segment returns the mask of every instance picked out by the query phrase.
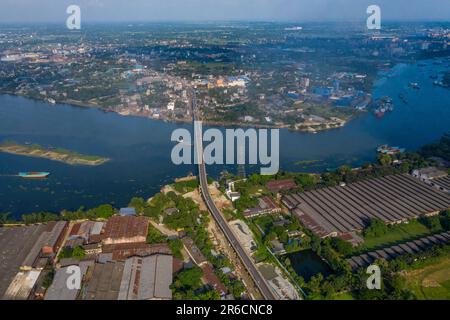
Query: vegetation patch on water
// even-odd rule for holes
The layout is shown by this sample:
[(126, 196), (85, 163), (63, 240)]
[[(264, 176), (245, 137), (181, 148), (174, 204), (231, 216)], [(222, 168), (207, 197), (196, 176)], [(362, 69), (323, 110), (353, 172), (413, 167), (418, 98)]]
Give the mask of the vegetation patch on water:
[(299, 166), (301, 166), (314, 165), (319, 163), (323, 161), (319, 160), (300, 160), (302, 161), (297, 161), (295, 164)]
[(87, 165), (94, 166), (101, 165), (109, 161), (111, 159), (98, 156), (81, 154), (74, 151), (61, 148), (50, 149), (37, 144), (27, 145), (22, 145), (12, 141), (7, 141), (0, 143), (0, 152), (3, 152), (18, 155), (33, 157), (43, 158), (51, 160), (63, 162), (72, 165)]

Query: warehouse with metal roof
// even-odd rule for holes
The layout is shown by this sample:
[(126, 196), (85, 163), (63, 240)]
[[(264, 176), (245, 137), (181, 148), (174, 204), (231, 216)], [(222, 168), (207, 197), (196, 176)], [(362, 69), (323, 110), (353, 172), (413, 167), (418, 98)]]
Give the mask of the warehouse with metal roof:
[[(4, 295), (9, 286), (18, 273), (20, 268), (24, 271), (29, 271), (33, 269), (42, 269), (47, 262), (47, 258), (53, 256), (59, 247), (65, 234), (67, 223), (61, 221), (59, 222), (51, 222), (44, 224), (37, 224), (26, 226), (0, 227), (0, 298)], [(46, 257), (41, 260), (41, 256)]]
[[(74, 271), (69, 268), (75, 266), (73, 265), (57, 269), (51, 285), (46, 292), (44, 300), (74, 300), (78, 297), (79, 289), (75, 288), (68, 287), (68, 282), (71, 282), (69, 278), (74, 275)], [(77, 265), (80, 269), (80, 276), (83, 277), (88, 269), (90, 267), (94, 265), (94, 260), (88, 260), (84, 261), (79, 261)]]
[(441, 191), (407, 174), (400, 174), (362, 181), (342, 186), (324, 188), (308, 192), (291, 194), (283, 197), (282, 202), (292, 213), (296, 215), (305, 226), (321, 237), (336, 236), (350, 232), (364, 230), (371, 218), (378, 218), (389, 224), (405, 222), (413, 218), (425, 215), (433, 215), (450, 208), (450, 194)]
[(430, 184), (440, 190), (445, 192), (450, 193), (450, 176), (445, 176), (447, 177), (444, 177), (432, 180)]
[(85, 288), (82, 292), (81, 299), (92, 300), (153, 300), (172, 299), (172, 293), (170, 287), (173, 277), (173, 259), (172, 255), (160, 254), (155, 254), (144, 257), (131, 257), (124, 261), (111, 261), (104, 263), (97, 263), (87, 272)]
[(172, 280), (173, 260), (171, 255), (163, 255), (158, 254), (145, 257), (133, 257), (126, 260), (124, 267), (118, 300), (137, 300), (172, 299), (172, 293), (170, 287)]
[(106, 263), (96, 263), (92, 269), (88, 273), (88, 281), (82, 293), (82, 299), (87, 300), (117, 300), (119, 294), (124, 266), (124, 262), (110, 262)]
[(4, 295), (9, 285), (16, 275), (28, 254), (42, 233), (46, 230), (46, 226), (42, 224), (36, 225), (14, 227), (1, 227), (0, 230), (0, 298)]
[(106, 221), (105, 232), (103, 236), (103, 243), (106, 244), (132, 243), (135, 242), (145, 242), (148, 230), (149, 221), (147, 217), (125, 216), (113, 216)]
[(362, 254), (362, 255), (352, 257), (347, 260), (353, 270), (355, 270), (362, 267), (366, 267), (371, 264), (380, 259), (392, 260), (402, 255), (407, 254), (414, 254), (419, 253), (434, 245), (449, 244), (450, 242), (450, 231), (439, 234), (432, 235), (425, 237), (412, 241), (386, 248)]

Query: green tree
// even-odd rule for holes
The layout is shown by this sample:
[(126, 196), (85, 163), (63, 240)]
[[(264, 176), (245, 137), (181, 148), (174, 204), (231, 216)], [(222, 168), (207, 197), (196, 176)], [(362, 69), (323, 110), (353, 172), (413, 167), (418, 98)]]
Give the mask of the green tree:
[(393, 160), (394, 159), (390, 156), (386, 154), (380, 154), (378, 158), (378, 162), (383, 166), (388, 166), (392, 164)]
[(96, 218), (107, 219), (114, 215), (115, 213), (115, 209), (109, 204), (104, 204), (97, 207), (98, 208), (91, 209), (95, 217)]
[(299, 173), (301, 174), (296, 174), (294, 179), (297, 185), (304, 187), (302, 188), (307, 188), (311, 186), (313, 186), (317, 184), (317, 179), (314, 175), (305, 173)]
[(450, 231), (450, 209), (446, 211), (441, 215), (441, 224), (445, 231)]
[(8, 222), (9, 218), (9, 213), (0, 213), (0, 225), (2, 225)]
[(161, 233), (158, 229), (156, 229), (153, 225), (149, 224), (146, 242), (150, 244), (158, 243), (162, 243), (166, 241), (167, 237)]
[(183, 257), (181, 251), (183, 247), (183, 244), (181, 240), (179, 239), (169, 239), (168, 242), (169, 247), (171, 250), (175, 258), (182, 259)]
[(201, 285), (201, 278), (203, 274), (202, 270), (198, 267), (193, 267), (195, 268), (188, 269), (180, 272), (176, 275), (173, 286), (176, 289), (182, 290), (187, 291), (185, 290), (194, 289), (192, 290), (198, 289)]
[(197, 297), (196, 300), (204, 300), (202, 301), (209, 300), (220, 300), (220, 296), (218, 292), (216, 290), (212, 289), (201, 293), (195, 296)]
[(130, 207), (135, 208), (136, 212), (139, 213), (143, 213), (146, 206), (146, 202), (143, 198), (137, 197), (133, 197), (128, 205)]
[(424, 217), (420, 219), (420, 222), (426, 226), (430, 231), (435, 232), (442, 230), (441, 219), (441, 217), (439, 216), (431, 216), (429, 217)]
[(363, 234), (367, 237), (378, 237), (383, 235), (387, 233), (388, 231), (388, 226), (381, 220), (377, 218), (371, 218), (368, 225), (365, 229)]
[(53, 281), (55, 273), (54, 269), (51, 269), (44, 277), (42, 282), (42, 286), (47, 289), (48, 288), (50, 287)]
[(235, 297), (241, 297), (242, 293), (245, 291), (245, 287), (241, 280), (233, 280), (231, 284), (230, 293)]
[(332, 241), (332, 245), (335, 250), (339, 253), (345, 256), (349, 255), (352, 253), (353, 249), (353, 247), (351, 243), (347, 241), (343, 240), (339, 238), (333, 238)]
[(76, 259), (80, 260), (84, 258), (86, 254), (84, 249), (82, 247), (78, 246), (74, 248), (72, 252), (72, 257)]
[(320, 273), (318, 274), (313, 276), (307, 284), (307, 287), (309, 291), (313, 294), (320, 294), (321, 292), (321, 286), (323, 279), (324, 279), (322, 274)]

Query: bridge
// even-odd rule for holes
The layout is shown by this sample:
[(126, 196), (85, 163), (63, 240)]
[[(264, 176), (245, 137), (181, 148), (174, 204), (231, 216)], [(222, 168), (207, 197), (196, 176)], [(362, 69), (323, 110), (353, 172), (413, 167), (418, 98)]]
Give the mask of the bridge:
[[(206, 167), (203, 158), (203, 141), (202, 136), (203, 134), (201, 126), (194, 126), (194, 133), (196, 149), (196, 157), (198, 164), (200, 187), (200, 191), (203, 199), (209, 211), (224, 234), (226, 238), (242, 262), (264, 299), (269, 300), (275, 300), (276, 298), (272, 290), (255, 265), (251, 257), (247, 253), (239, 242), (225, 219), (215, 204), (208, 189)], [(192, 108), (194, 121), (200, 121), (199, 118), (195, 93), (192, 93)]]

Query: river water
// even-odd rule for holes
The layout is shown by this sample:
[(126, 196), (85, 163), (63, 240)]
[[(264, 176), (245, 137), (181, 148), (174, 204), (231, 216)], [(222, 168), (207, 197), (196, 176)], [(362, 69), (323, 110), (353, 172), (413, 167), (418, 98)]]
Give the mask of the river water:
[[(195, 171), (195, 167), (188, 165), (176, 166), (171, 163), (170, 155), (174, 143), (170, 141), (171, 133), (177, 128), (184, 127), (191, 130), (191, 125), (169, 123), (136, 117), (125, 117), (112, 113), (106, 113), (99, 110), (62, 105), (52, 105), (20, 97), (0, 95), (0, 141), (11, 140), (21, 143), (36, 143), (46, 146), (67, 148), (82, 153), (109, 157), (113, 161), (97, 167), (75, 166), (47, 160), (0, 153), (0, 212), (9, 212), (16, 216), (25, 213), (44, 210), (57, 212), (65, 208), (74, 210), (81, 206), (88, 208), (104, 203), (110, 203), (118, 207), (126, 205), (133, 196), (149, 197), (173, 179)], [(375, 148), (382, 143), (403, 147), (413, 151), (424, 144), (432, 142), (450, 130), (450, 90), (433, 85), (430, 76), (449, 68), (448, 61), (438, 65), (430, 61), (423, 64), (400, 64), (388, 73), (381, 73), (373, 89), (373, 97), (392, 96), (396, 110), (379, 119), (367, 112), (342, 128), (315, 134), (280, 130), (280, 162), (282, 170), (305, 171), (315, 172), (335, 168), (344, 164), (356, 166), (376, 158)], [(20, 171), (50, 171), (52, 176), (45, 180), (24, 180), (14, 176)], [(216, 177), (224, 167), (210, 167), (208, 172)], [(422, 89), (416, 90), (408, 87), (411, 82), (418, 82)], [(398, 96), (402, 92), (409, 104), (403, 103)], [(235, 171), (234, 167), (225, 167), (230, 171)]]

